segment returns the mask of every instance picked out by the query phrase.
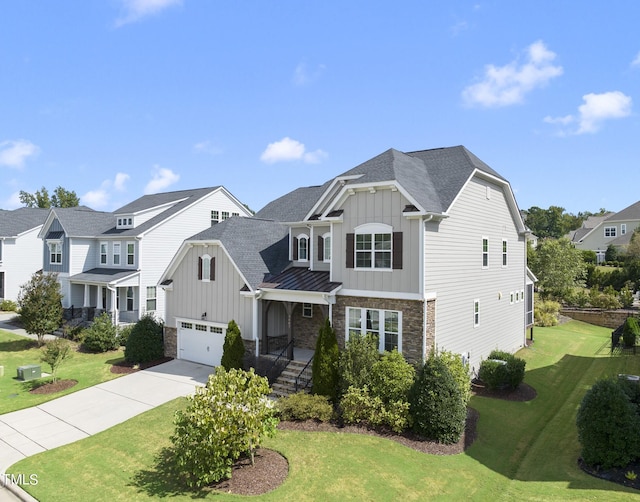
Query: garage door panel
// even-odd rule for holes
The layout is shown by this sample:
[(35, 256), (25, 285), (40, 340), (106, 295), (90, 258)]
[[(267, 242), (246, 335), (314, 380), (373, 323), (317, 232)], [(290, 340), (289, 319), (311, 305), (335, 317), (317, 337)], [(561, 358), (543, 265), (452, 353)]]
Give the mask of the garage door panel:
[(216, 333), (209, 330), (205, 331), (192, 328), (179, 328), (178, 333), (178, 343), (179, 347), (178, 354), (179, 359), (182, 359), (212, 366), (219, 366), (222, 358), (224, 341), (224, 333)]

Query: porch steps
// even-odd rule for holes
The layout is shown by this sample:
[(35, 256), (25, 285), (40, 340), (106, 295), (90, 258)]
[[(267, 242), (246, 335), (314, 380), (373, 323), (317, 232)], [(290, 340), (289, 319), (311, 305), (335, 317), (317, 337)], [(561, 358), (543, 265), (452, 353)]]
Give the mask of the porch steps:
[(306, 361), (300, 361), (292, 360), (272, 385), (272, 391), (271, 396), (277, 398), (287, 396), (296, 392), (295, 389), (295, 382), (296, 378), (305, 367), (307, 363)]

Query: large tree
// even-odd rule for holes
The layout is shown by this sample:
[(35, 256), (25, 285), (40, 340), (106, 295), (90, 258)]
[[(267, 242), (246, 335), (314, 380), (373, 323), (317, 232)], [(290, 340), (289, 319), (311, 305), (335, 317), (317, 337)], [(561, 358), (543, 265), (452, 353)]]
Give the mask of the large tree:
[(547, 238), (541, 241), (533, 253), (535, 257), (529, 256), (529, 266), (538, 279), (538, 287), (543, 297), (552, 297), (561, 298), (574, 287), (583, 285), (586, 268), (582, 252), (574, 247), (567, 238), (555, 239)]
[(537, 206), (533, 206), (527, 210), (522, 211), (526, 224), (533, 233), (540, 238), (548, 238), (546, 237), (559, 238), (565, 236), (567, 233), (580, 227), (585, 220), (590, 216), (606, 215), (607, 210), (602, 207), (598, 213), (584, 212), (580, 212), (576, 215), (566, 212), (564, 207), (556, 206), (551, 206), (547, 209), (543, 209)]
[(60, 186), (58, 186), (50, 197), (48, 190), (43, 186), (41, 189), (32, 194), (25, 191), (20, 191), (19, 196), (19, 200), (27, 207), (33, 208), (68, 207), (74, 207), (78, 206), (80, 201), (75, 191), (70, 191)]
[(62, 297), (60, 285), (57, 280), (57, 274), (51, 274), (38, 271), (32, 275), (29, 281), (21, 286), (18, 298), (21, 320), (25, 329), (28, 333), (37, 335), (39, 345), (43, 345), (45, 335), (54, 332), (62, 323)]

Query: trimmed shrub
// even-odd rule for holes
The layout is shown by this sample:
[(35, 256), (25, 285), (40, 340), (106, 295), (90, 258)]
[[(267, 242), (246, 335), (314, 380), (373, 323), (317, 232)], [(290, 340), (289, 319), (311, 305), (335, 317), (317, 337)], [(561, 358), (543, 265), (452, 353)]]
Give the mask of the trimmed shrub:
[(362, 388), (370, 382), (371, 378), (371, 369), (380, 357), (377, 337), (371, 334), (363, 335), (351, 333), (348, 340), (345, 344), (345, 348), (340, 354), (339, 361), (340, 389), (341, 393), (345, 393), (350, 387)]
[(384, 352), (380, 359), (375, 362), (371, 368), (371, 378), (369, 388), (371, 395), (378, 397), (386, 404), (393, 402), (406, 402), (408, 398), (408, 393), (415, 380), (415, 371), (414, 367), (407, 363), (403, 355), (395, 349), (391, 352)]
[(144, 315), (133, 327), (127, 340), (124, 353), (126, 361), (139, 364), (160, 359), (164, 357), (163, 335), (163, 323), (159, 322), (151, 315)]
[(116, 328), (112, 323), (110, 316), (106, 313), (102, 313), (99, 317), (95, 318), (91, 326), (84, 330), (82, 344), (85, 349), (92, 352), (105, 352), (116, 349), (119, 345), (117, 338), (117, 332)]
[(300, 392), (278, 399), (277, 406), (281, 420), (296, 421), (314, 420), (320, 422), (328, 422), (333, 417), (333, 407), (326, 396), (309, 394)]
[(390, 402), (387, 406), (380, 397), (374, 396), (369, 392), (369, 388), (366, 385), (362, 388), (350, 387), (343, 396), (340, 402), (341, 413), (343, 421), (347, 424), (362, 424), (373, 428), (382, 427), (388, 427), (393, 431), (399, 433), (411, 426), (410, 404), (406, 401), (402, 401)]
[(332, 327), (327, 317), (323, 326), (319, 331), (314, 357), (312, 364), (312, 393), (327, 396), (330, 400), (335, 401), (337, 397), (339, 377), (338, 367), (339, 355), (339, 350), (335, 331)]
[(119, 326), (117, 328), (117, 340), (120, 347), (126, 347), (127, 342), (130, 334), (133, 329), (134, 325), (130, 324)]
[(636, 413), (636, 406), (631, 403), (622, 386), (616, 379), (603, 379), (596, 382), (590, 390), (585, 394), (577, 414), (576, 422), (578, 430), (578, 436), (582, 449), (582, 457), (585, 463), (592, 466), (599, 466), (605, 469), (616, 467), (623, 467), (640, 456), (640, 419)]
[(188, 405), (184, 411), (178, 410), (175, 416), (175, 431), (171, 438), (176, 468), (189, 487), (201, 487), (231, 477), (233, 463), (243, 454), (249, 456), (253, 463), (255, 451), (260, 445), (265, 437), (274, 435), (278, 420), (275, 415), (275, 408), (272, 401), (267, 397), (270, 391), (267, 379), (254, 373), (253, 368), (248, 372), (238, 369), (232, 369), (228, 372), (221, 366), (209, 377), (206, 387), (196, 387), (195, 395), (187, 397)]
[(444, 351), (440, 351), (438, 354), (439, 358), (445, 363), (460, 388), (461, 396), (466, 407), (471, 397), (472, 392), (471, 387), (471, 379), (468, 367), (464, 364), (460, 355), (452, 352)]
[[(495, 350), (489, 354), (488, 359), (481, 362), (478, 374), (478, 377), (490, 390), (503, 388), (516, 389), (524, 379), (526, 362), (522, 359), (518, 358), (507, 352)], [(505, 364), (499, 362), (504, 360)]]
[(640, 327), (636, 318), (632, 317), (628, 317), (624, 322), (622, 335), (624, 346), (631, 347), (635, 345), (637, 338), (640, 334)]
[(0, 311), (10, 312), (11, 311), (16, 312), (18, 307), (17, 303), (13, 301), (8, 299), (3, 299), (5, 300), (0, 301)]
[(426, 362), (419, 373), (415, 383), (411, 390), (409, 399), (411, 416), (413, 420), (413, 428), (415, 432), (429, 439), (448, 444), (458, 442), (465, 428), (467, 411), (461, 393), (459, 386), (445, 362), (436, 355), (432, 355)]
[(223, 348), (223, 354), (221, 360), (221, 364), (227, 371), (233, 368), (242, 369), (245, 349), (240, 330), (237, 324), (233, 319), (228, 323)]

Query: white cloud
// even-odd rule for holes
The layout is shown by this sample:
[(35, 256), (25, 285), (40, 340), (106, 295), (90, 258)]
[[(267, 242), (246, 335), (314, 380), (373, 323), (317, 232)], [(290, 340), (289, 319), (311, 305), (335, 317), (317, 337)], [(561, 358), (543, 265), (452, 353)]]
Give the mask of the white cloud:
[(561, 135), (570, 134), (575, 134), (594, 133), (601, 129), (602, 123), (607, 120), (623, 118), (631, 115), (632, 103), (632, 98), (619, 91), (612, 91), (599, 94), (590, 93), (583, 96), (584, 103), (579, 106), (577, 115), (569, 115), (562, 117), (552, 117), (548, 116), (544, 118), (544, 122), (552, 124), (559, 124), (563, 126), (567, 126), (577, 122), (577, 129), (572, 131), (566, 130), (561, 131)]
[(8, 209), (16, 209), (22, 207), (23, 205), (19, 198), (19, 192), (15, 192), (11, 194), (9, 198), (2, 202), (1, 206), (0, 207)]
[(218, 155), (224, 152), (221, 148), (210, 141), (206, 140), (201, 142), (197, 143), (193, 146), (193, 150), (199, 153), (204, 153), (212, 155)]
[(484, 75), (481, 80), (465, 88), (461, 94), (466, 104), (487, 107), (495, 107), (506, 106), (521, 103), (526, 94), (537, 88), (545, 86), (550, 80), (562, 74), (564, 69), (560, 66), (552, 64), (557, 55), (548, 49), (542, 41), (537, 41), (529, 46), (526, 51), (526, 59), (524, 63), (520, 63), (517, 59), (501, 67), (486, 65)]
[(115, 25), (118, 27), (137, 21), (147, 16), (156, 14), (170, 7), (183, 4), (183, 0), (121, 0), (124, 11), (124, 15), (116, 20)]
[(292, 80), (293, 84), (297, 86), (302, 86), (307, 85), (319, 79), (324, 72), (326, 68), (326, 66), (322, 64), (317, 65), (314, 69), (309, 69), (305, 62), (298, 64), (295, 70)]
[(125, 184), (130, 178), (129, 174), (118, 172), (113, 181), (109, 180), (104, 180), (98, 189), (92, 190), (89, 191), (80, 197), (82, 204), (94, 208), (104, 208), (108, 206), (110, 202), (113, 190), (120, 192), (125, 191)]
[(172, 170), (155, 165), (154, 168), (154, 173), (151, 180), (147, 184), (144, 190), (144, 194), (150, 194), (157, 193), (175, 183), (180, 179), (180, 176), (172, 171)]
[(286, 136), (282, 140), (269, 144), (265, 150), (261, 155), (260, 159), (264, 162), (270, 164), (278, 162), (283, 162), (301, 160), (306, 163), (311, 163), (315, 164), (320, 163), (323, 159), (327, 157), (327, 153), (319, 149), (312, 152), (307, 152), (305, 145)]
[(634, 60), (632, 61), (631, 66), (634, 67), (640, 67), (640, 51), (636, 56)]
[(40, 151), (39, 147), (27, 140), (8, 140), (0, 142), (0, 166), (6, 166), (16, 168), (22, 168), (26, 160), (30, 157), (37, 155)]

